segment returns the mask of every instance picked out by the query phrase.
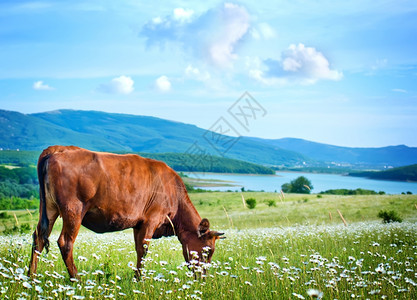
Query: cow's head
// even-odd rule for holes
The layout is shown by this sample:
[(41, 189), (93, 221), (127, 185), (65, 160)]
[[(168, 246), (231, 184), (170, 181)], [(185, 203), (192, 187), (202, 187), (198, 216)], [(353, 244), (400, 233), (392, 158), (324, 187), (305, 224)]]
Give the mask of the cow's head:
[(210, 223), (205, 217), (200, 223), (195, 233), (190, 235), (186, 243), (183, 243), (183, 254), (186, 261), (189, 262), (193, 260), (197, 260), (201, 262), (205, 262), (209, 263), (215, 250), (215, 244), (216, 240), (225, 238), (221, 236), (225, 234), (223, 233), (209, 230)]

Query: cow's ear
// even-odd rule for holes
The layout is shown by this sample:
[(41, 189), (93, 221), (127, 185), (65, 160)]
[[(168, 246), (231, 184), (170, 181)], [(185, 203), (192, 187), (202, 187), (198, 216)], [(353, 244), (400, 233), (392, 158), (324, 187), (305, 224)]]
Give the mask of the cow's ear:
[(214, 231), (210, 231), (211, 236), (216, 237), (216, 239), (224, 239), (227, 238), (223, 236), (224, 234), (225, 233)]
[(200, 237), (208, 233), (209, 231), (210, 224), (208, 219), (204, 218), (205, 219), (202, 219), (198, 227), (197, 231), (198, 237)]

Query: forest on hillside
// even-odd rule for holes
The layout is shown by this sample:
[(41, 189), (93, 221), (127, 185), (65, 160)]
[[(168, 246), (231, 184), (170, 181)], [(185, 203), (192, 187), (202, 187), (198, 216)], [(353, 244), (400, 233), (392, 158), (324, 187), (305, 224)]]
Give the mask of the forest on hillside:
[[(39, 207), (39, 199), (38, 182), (36, 166), (40, 151), (20, 151), (4, 150), (0, 152), (0, 210), (17, 209), (29, 209)], [(208, 155), (200, 155), (180, 153), (161, 153), (157, 154), (143, 153), (136, 153), (142, 156), (163, 161), (175, 170), (179, 172), (207, 172), (230, 173), (261, 174), (274, 174), (273, 169), (259, 165), (238, 160)], [(190, 191), (194, 188), (188, 185), (187, 187)]]

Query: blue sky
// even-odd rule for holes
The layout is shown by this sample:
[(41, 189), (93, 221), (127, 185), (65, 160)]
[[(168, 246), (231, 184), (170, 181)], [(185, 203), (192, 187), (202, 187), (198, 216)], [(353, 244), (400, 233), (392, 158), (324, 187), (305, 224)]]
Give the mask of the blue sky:
[(165, 1), (159, 5), (137, 1), (0, 1), (0, 109), (31, 113), (65, 108), (149, 115), (193, 124), (208, 129), (220, 118), (229, 118), (228, 109), (247, 90), (268, 113), (252, 121), (247, 130), (242, 130), (232, 117), (229, 121), (239, 134), (268, 138), (294, 137), (343, 146), (372, 147), (403, 144), (417, 147), (417, 1), (268, 1), (264, 0), (231, 2), (208, 1), (200, 2)]

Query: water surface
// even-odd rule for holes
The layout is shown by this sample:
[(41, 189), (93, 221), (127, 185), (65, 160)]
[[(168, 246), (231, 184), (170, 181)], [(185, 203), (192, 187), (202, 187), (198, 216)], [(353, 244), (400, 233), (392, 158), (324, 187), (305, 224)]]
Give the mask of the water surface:
[(243, 187), (247, 190), (264, 191), (269, 192), (280, 191), (282, 184), (287, 183), (299, 176), (304, 176), (310, 180), (313, 187), (312, 192), (315, 193), (331, 189), (355, 189), (359, 188), (373, 190), (378, 192), (383, 191), (388, 194), (400, 194), (409, 191), (417, 195), (417, 182), (402, 182), (396, 181), (376, 180), (359, 177), (355, 177), (332, 174), (319, 174), (296, 172), (277, 172), (276, 175), (257, 175), (235, 174), (209, 173), (193, 173), (186, 173), (189, 177), (205, 179), (215, 179), (229, 181), (228, 184), (232, 183), (236, 186), (232, 187), (228, 186), (202, 187), (203, 189), (224, 191), (231, 190), (239, 190)]

